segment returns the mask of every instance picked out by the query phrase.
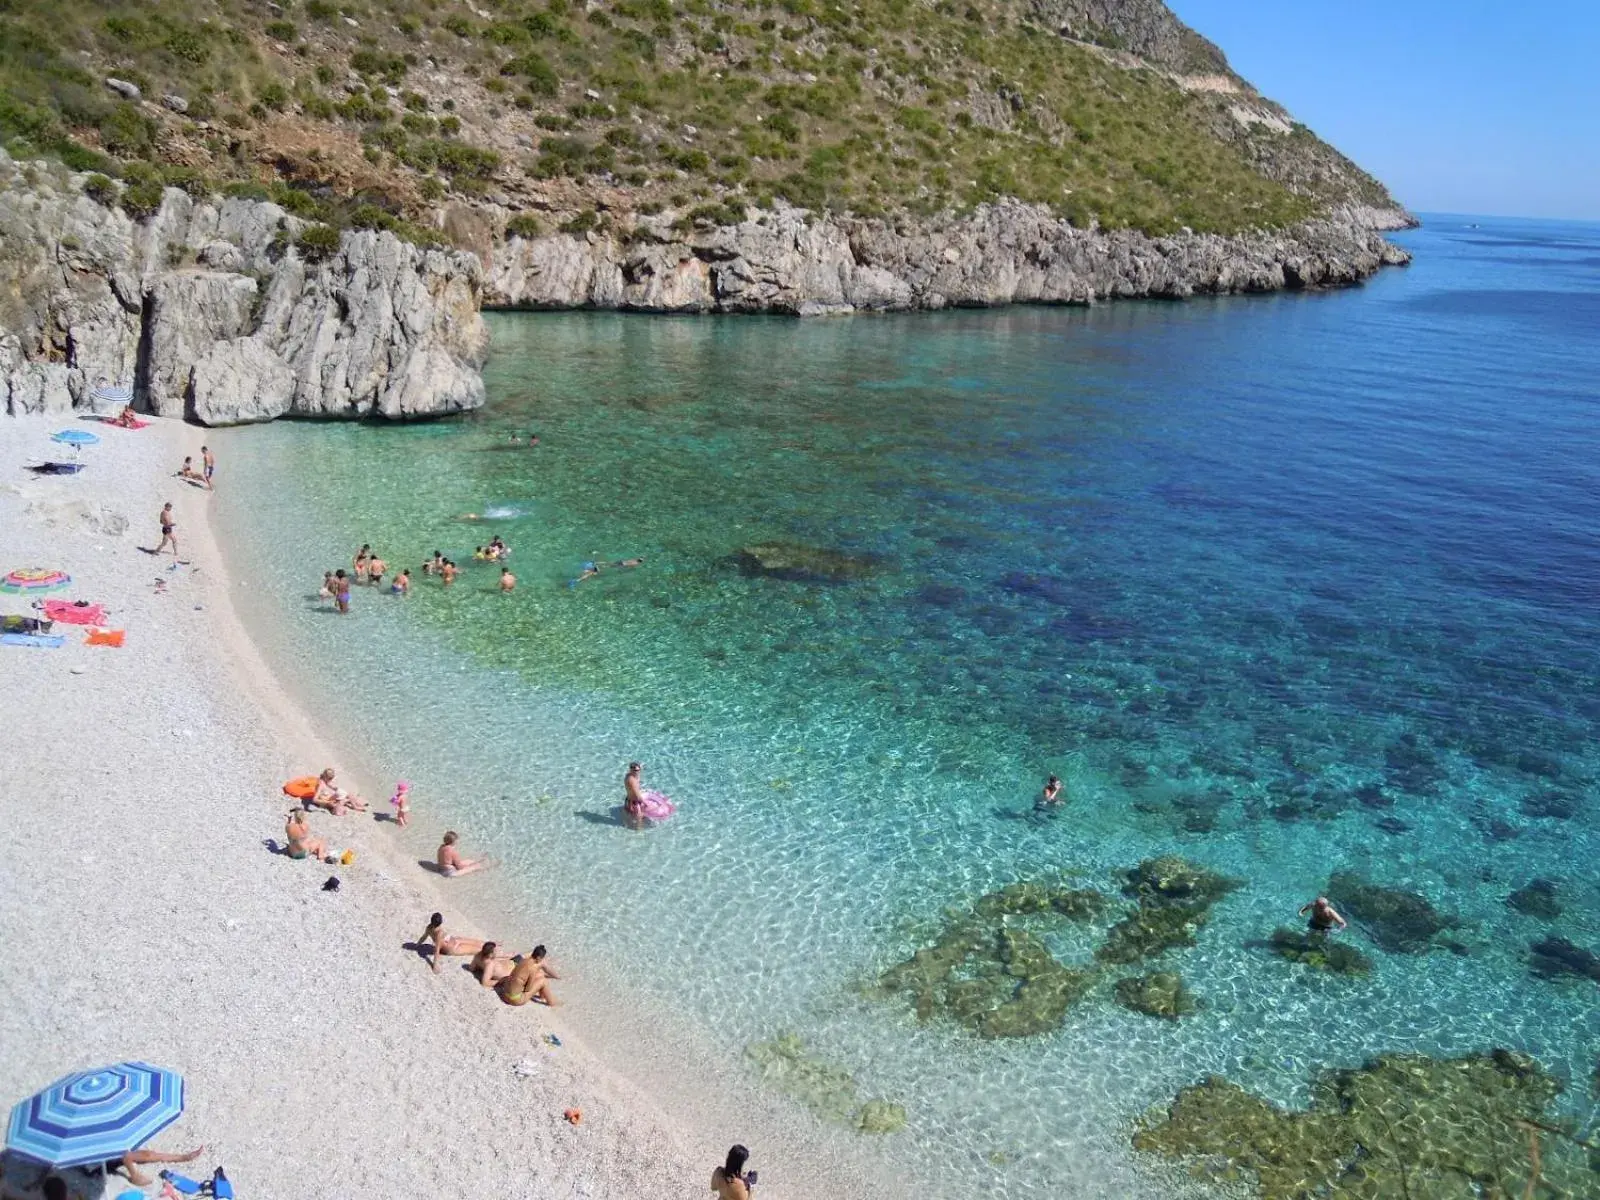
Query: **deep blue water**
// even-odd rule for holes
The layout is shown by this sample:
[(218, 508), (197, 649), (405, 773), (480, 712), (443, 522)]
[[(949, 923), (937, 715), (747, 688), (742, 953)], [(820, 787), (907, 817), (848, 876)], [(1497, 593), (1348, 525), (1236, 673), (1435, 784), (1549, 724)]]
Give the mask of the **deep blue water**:
[[(438, 545), (463, 560), (492, 527), (516, 547), (517, 594), (498, 597), (483, 566), (450, 594), (425, 583), (405, 605), (358, 593), (356, 618), (331, 622), (293, 595), (263, 598), (263, 619), (308, 652), (291, 677), (356, 654), (386, 663), (386, 687), (348, 698), (368, 754), (416, 780), (425, 805), (493, 847), (514, 902), (549, 919), (625, 989), (678, 1007), (731, 1051), (789, 1029), (910, 1118), (881, 1151), (952, 1195), (1162, 1195), (1126, 1150), (1129, 1120), (1198, 1076), (1218, 1071), (1281, 1102), (1304, 1100), (1310, 1071), (1392, 1049), (1456, 1053), (1507, 1043), (1572, 1078), (1577, 1111), (1600, 1044), (1594, 983), (1532, 978), (1526, 947), (1551, 932), (1600, 950), (1596, 728), (1600, 702), (1600, 226), (1439, 216), (1405, 238), (1417, 264), (1341, 293), (817, 321), (495, 316), (489, 410), (472, 420), (401, 429), (284, 425), (233, 436), (240, 486), (222, 497), (253, 574), (340, 565), (363, 540), (410, 564)], [(1112, 892), (1118, 869), (1173, 851), (1244, 878), (1191, 947), (1164, 956), (1204, 1001), (1175, 1026), (1120, 1010), (1101, 988), (1043, 1038), (992, 1043), (862, 994), (862, 984), (927, 940), (943, 911), (1010, 881), (1068, 874)], [(1379, 963), (1369, 981), (1328, 981), (1249, 947), (1345, 869), (1417, 892), (1458, 919), (1457, 953), (1393, 954), (1351, 934)], [(738, 569), (739, 549), (774, 541), (850, 555), (857, 573), (834, 583), (763, 578)], [(684, 809), (643, 838), (608, 824), (622, 764), (634, 756)], [(1550, 923), (1507, 908), (1509, 891), (1539, 876), (1555, 881), (1565, 914)], [(1062, 774), (1073, 802), (1057, 820), (1022, 818), (1047, 771)], [(646, 566), (568, 587), (581, 561), (634, 555)], [(1087, 959), (1086, 935), (1060, 932), (1051, 945), (1066, 962)], [(540, 431), (539, 449), (506, 450), (508, 432)]]

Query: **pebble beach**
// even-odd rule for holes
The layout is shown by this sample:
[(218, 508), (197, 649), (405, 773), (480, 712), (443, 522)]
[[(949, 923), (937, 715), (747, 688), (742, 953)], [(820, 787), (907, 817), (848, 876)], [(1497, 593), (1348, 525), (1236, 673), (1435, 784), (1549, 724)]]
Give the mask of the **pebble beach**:
[[(10, 943), (0, 989), (0, 1096), (8, 1106), (72, 1070), (138, 1058), (178, 1070), (187, 1080), (187, 1113), (152, 1145), (178, 1151), (206, 1147), (187, 1173), (205, 1179), (220, 1164), (246, 1196), (316, 1199), (354, 1196), (697, 1197), (734, 1136), (710, 1135), (599, 1063), (554, 1009), (503, 1007), (450, 958), (436, 977), (409, 944), (437, 908), (453, 933), (483, 936), (453, 910), (449, 886), (388, 845), (393, 826), (364, 815), (311, 814), (314, 834), (355, 858), (343, 867), (287, 860), (265, 844), (284, 840), (284, 780), (340, 761), (279, 689), (233, 614), (203, 490), (171, 477), (184, 455), (198, 455), (204, 431), (163, 420), (140, 432), (105, 427), (75, 476), (31, 478), (26, 463), (71, 457), (48, 440), (60, 417), (9, 419), (0, 442), (0, 537), (7, 569), (44, 564), (71, 572), (73, 585), (55, 596), (103, 603), (125, 646), (87, 646), (81, 627), (58, 624), (62, 647), (0, 646), (10, 719), (0, 769), (0, 806), (9, 848), (0, 865), (0, 912)], [(154, 557), (157, 511), (174, 502), (181, 555)], [(355, 778), (355, 788), (381, 812), (392, 782)], [(28, 613), (30, 596), (5, 596), (0, 612)], [(582, 973), (572, 955), (555, 955), (568, 978)]]

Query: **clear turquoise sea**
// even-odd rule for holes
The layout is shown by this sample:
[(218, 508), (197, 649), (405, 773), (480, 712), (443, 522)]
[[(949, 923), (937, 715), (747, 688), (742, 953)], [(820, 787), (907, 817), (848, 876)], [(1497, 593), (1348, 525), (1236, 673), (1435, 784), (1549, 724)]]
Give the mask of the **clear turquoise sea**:
[[(419, 826), (451, 825), (502, 861), (496, 884), (510, 905), (547, 916), (570, 962), (605, 974), (632, 1003), (670, 1006), (755, 1079), (742, 1049), (785, 1031), (907, 1113), (907, 1128), (871, 1146), (930, 1196), (1163, 1196), (1127, 1147), (1133, 1117), (1215, 1072), (1279, 1102), (1304, 1102), (1311, 1071), (1393, 1049), (1453, 1053), (1510, 1045), (1574, 1081), (1565, 1103), (1586, 1118), (1600, 1038), (1596, 983), (1531, 975), (1528, 944), (1552, 934), (1600, 947), (1600, 227), (1439, 216), (1404, 239), (1417, 261), (1355, 290), (1325, 294), (818, 320), (495, 314), (487, 410), (472, 418), (399, 428), (284, 423), (228, 436), (217, 502), (269, 650), (317, 717), (414, 785)], [(1197, 1014), (1169, 1023), (1124, 1010), (1100, 987), (1042, 1037), (991, 1041), (868, 994), (865, 984), (928, 941), (944, 913), (1014, 880), (1069, 877), (1114, 893), (1115, 872), (1172, 852), (1243, 878), (1190, 946), (1162, 957), (1203, 1002)], [(1283, 923), (1339, 869), (1417, 892), (1459, 919), (1457, 952), (1385, 953), (1359, 929), (1347, 936), (1378, 963), (1364, 980), (1322, 976), (1249, 945)], [(452, 591), (420, 575), (409, 602), (357, 591), (352, 618), (330, 617), (312, 593), (364, 541), (413, 570), (436, 547), (468, 566)], [(740, 570), (741, 548), (778, 541), (849, 556), (848, 579), (782, 579)], [(637, 834), (616, 823), (623, 766), (633, 757), (682, 809), (667, 825)], [(471, 552), (495, 532), (513, 546), (519, 589), (505, 598)], [(1536, 877), (1554, 881), (1564, 914), (1548, 921), (1508, 908), (1507, 895)], [(1072, 801), (1054, 820), (1025, 816), (1047, 772), (1062, 775)], [(584, 560), (634, 557), (645, 564), (569, 587)], [(1066, 928), (1051, 945), (1065, 962), (1087, 959), (1088, 935)], [(509, 448), (509, 434), (531, 430), (539, 448)]]

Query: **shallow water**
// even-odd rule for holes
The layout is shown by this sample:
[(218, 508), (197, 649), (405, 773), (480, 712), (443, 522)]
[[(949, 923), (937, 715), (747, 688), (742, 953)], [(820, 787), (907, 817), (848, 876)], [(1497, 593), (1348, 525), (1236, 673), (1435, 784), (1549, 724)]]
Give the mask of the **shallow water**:
[[(1452, 1053), (1509, 1044), (1576, 1080), (1568, 1102), (1581, 1115), (1600, 1040), (1594, 983), (1530, 977), (1526, 946), (1553, 931), (1599, 949), (1595, 726), (1600, 717), (1600, 338), (1600, 226), (1439, 218), (1408, 238), (1418, 263), (1351, 292), (1226, 300), (811, 321), (495, 315), (488, 411), (473, 419), (405, 428), (280, 424), (231, 437), (219, 500), (246, 578), (294, 583), (255, 590), (253, 606), (315, 710), (415, 780), (419, 824), (453, 823), (503, 861), (499, 887), (555, 923), (633, 996), (675, 1006), (731, 1050), (788, 1030), (910, 1117), (881, 1153), (929, 1173), (947, 1196), (1161, 1195), (1126, 1149), (1130, 1119), (1201, 1075), (1220, 1072), (1279, 1101), (1304, 1101), (1309, 1071), (1389, 1049)], [(943, 913), (1012, 880), (1069, 874), (1114, 893), (1117, 870), (1174, 851), (1248, 881), (1218, 905), (1195, 946), (1166, 954), (1204, 1006), (1174, 1025), (1119, 1009), (1102, 984), (1049, 1036), (991, 1043), (866, 994), (863, 985), (929, 939)], [(1421, 893), (1460, 920), (1458, 953), (1390, 954), (1351, 934), (1379, 963), (1369, 980), (1325, 979), (1251, 948), (1342, 868)], [(307, 595), (363, 541), (412, 568), (436, 547), (468, 565), (451, 591), (420, 575), (407, 603), (357, 590), (354, 618), (331, 619)], [(848, 555), (846, 579), (798, 582), (742, 572), (740, 548), (778, 541)], [(638, 835), (616, 824), (622, 766), (633, 757), (683, 808), (667, 825)], [(1539, 875), (1557, 880), (1567, 913), (1550, 924), (1508, 909), (1507, 893)], [(493, 532), (515, 547), (516, 594), (494, 594), (494, 568), (468, 560)], [(1025, 815), (1049, 771), (1063, 776), (1072, 802), (1052, 821)], [(1091, 940), (1069, 929), (1051, 945), (1066, 962), (1086, 961)], [(583, 561), (646, 560), (572, 586)], [(508, 435), (533, 428), (542, 445), (511, 448)]]

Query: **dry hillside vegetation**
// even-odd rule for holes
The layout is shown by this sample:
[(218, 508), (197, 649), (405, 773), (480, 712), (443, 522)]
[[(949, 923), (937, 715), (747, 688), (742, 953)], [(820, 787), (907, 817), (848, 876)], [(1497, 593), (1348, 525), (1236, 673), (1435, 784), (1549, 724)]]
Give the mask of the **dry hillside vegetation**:
[(0, 0), (0, 138), (15, 157), (50, 156), (98, 173), (94, 193), (140, 217), (155, 208), (163, 185), (270, 197), (294, 213), (339, 225), (392, 228), (415, 239), (441, 239), (443, 209), (492, 204), (512, 212), (508, 233), (582, 232), (629, 212), (674, 211), (684, 223), (730, 223), (780, 199), (799, 207), (861, 215), (956, 213), (1005, 196), (1045, 205), (1078, 225), (1228, 232), (1289, 224), (1338, 202), (1391, 203), (1381, 187), (1332, 150), (1233, 77), (1220, 53), (1151, 0), (556, 0), (160, 0)]

